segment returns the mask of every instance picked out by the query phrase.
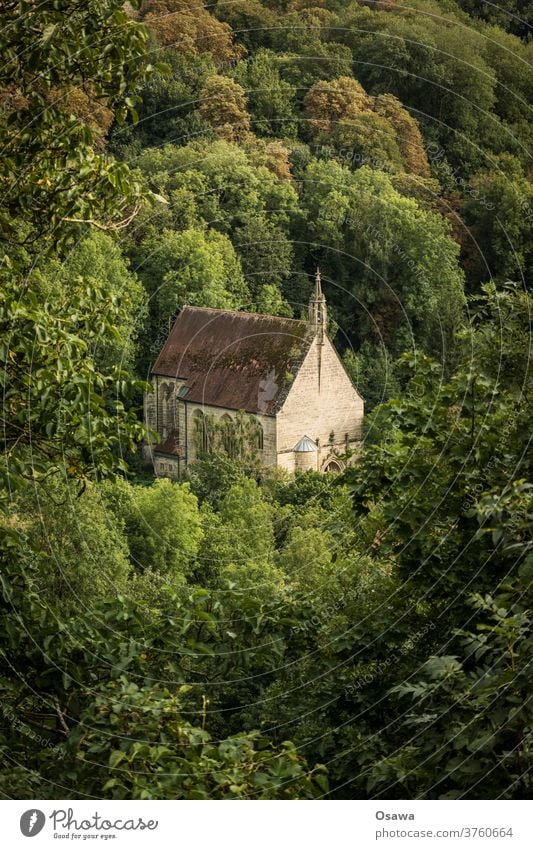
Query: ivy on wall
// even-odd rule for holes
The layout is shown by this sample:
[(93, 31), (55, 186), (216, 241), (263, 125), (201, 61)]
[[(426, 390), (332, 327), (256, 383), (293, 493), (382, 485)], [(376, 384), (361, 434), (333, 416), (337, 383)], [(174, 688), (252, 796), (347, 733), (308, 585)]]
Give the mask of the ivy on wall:
[(222, 453), (233, 459), (249, 462), (259, 459), (259, 453), (263, 448), (263, 428), (258, 419), (240, 410), (233, 419), (227, 414), (221, 419), (217, 419), (211, 414), (201, 414), (195, 418), (195, 429), (194, 433), (195, 447), (197, 454), (212, 453)]

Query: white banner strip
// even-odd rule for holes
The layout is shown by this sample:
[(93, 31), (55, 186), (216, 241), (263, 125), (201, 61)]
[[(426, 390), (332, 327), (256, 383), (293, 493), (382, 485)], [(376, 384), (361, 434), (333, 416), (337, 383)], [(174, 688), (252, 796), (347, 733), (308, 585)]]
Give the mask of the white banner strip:
[(370, 847), (407, 847), (411, 849), (425, 849), (441, 847), (503, 847), (507, 849), (531, 849), (533, 845), (533, 803), (525, 801), (390, 801), (304, 801), (300, 802), (252, 801), (35, 801), (0, 801), (2, 820), (2, 847), (45, 847), (69, 844), (125, 847), (198, 847), (202, 849), (326, 849), (366, 849)]

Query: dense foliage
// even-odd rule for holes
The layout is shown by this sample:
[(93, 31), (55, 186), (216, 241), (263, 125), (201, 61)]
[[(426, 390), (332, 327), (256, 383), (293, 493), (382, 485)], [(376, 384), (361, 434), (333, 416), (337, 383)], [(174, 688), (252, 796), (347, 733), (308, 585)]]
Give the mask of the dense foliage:
[[(532, 788), (530, 684), (533, 654), (531, 420), (533, 404), (530, 359), (532, 300), (531, 74), (530, 3), (418, 0), (410, 4), (280, 0), (151, 0), (123, 5), (119, 0), (7, 0), (0, 11), (0, 189), (0, 309), (2, 377), (0, 672), (0, 793), (16, 798), (529, 798)], [(335, 343), (367, 403), (366, 439), (358, 461), (340, 477), (264, 469), (247, 445), (245, 417), (217, 433), (183, 481), (154, 480), (142, 470), (137, 447), (144, 435), (139, 406), (147, 372), (181, 304), (304, 315), (316, 264), (320, 264)]]

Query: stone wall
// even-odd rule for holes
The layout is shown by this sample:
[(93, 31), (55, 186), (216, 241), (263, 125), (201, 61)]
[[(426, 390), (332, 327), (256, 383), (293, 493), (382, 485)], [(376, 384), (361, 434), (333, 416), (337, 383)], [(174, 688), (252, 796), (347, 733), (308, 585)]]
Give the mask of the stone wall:
[(179, 479), (181, 475), (180, 466), (180, 462), (175, 458), (165, 455), (156, 454), (153, 459), (153, 466), (154, 474), (158, 477), (166, 477), (174, 479)]
[[(144, 424), (159, 435), (155, 443), (164, 440), (172, 430), (177, 430), (181, 434), (185, 434), (185, 414), (183, 402), (179, 401), (177, 395), (184, 382), (175, 379), (156, 375), (151, 378), (152, 391), (144, 395)], [(153, 443), (148, 442), (143, 445), (143, 458), (146, 465), (152, 467), (155, 475), (165, 477), (178, 478), (184, 467), (183, 463), (176, 457), (170, 455), (154, 454)]]
[[(235, 419), (237, 411), (201, 404), (186, 404), (187, 412), (187, 454), (188, 462), (193, 462), (197, 456), (197, 449), (195, 435), (195, 419), (202, 415), (212, 417), (218, 422), (225, 418)], [(274, 418), (258, 414), (253, 416), (261, 425), (263, 432), (263, 449), (261, 453), (261, 459), (264, 465), (276, 465), (276, 427)]]
[(170, 377), (162, 377), (157, 375), (152, 377), (151, 381), (153, 389), (152, 393), (145, 393), (144, 400), (144, 416), (145, 424), (159, 434), (160, 440), (164, 440), (169, 434), (171, 430), (180, 429), (184, 424), (183, 404), (178, 398), (178, 393), (184, 382)]
[(294, 471), (294, 456), (291, 450), (304, 435), (318, 443), (319, 449), (316, 465), (317, 470), (321, 470), (326, 462), (336, 454), (343, 454), (347, 446), (353, 450), (361, 441), (364, 410), (364, 403), (351, 382), (338, 355), (326, 336), (321, 346), (316, 337), (296, 376), (285, 401), (277, 416), (277, 438), (278, 464), (289, 471)]
[[(190, 403), (178, 397), (179, 390), (185, 382), (168, 377), (153, 376), (151, 380), (153, 391), (144, 395), (144, 416), (145, 424), (159, 435), (159, 441), (163, 441), (174, 429), (179, 432), (179, 441), (185, 450), (185, 454), (181, 462), (170, 455), (154, 454), (152, 445), (146, 444), (143, 448), (143, 456), (147, 465), (153, 466), (154, 473), (159, 476), (178, 477), (187, 465), (197, 459), (196, 428), (196, 419), (206, 416), (213, 417), (217, 422), (226, 417), (235, 419), (236, 411), (206, 405)], [(263, 431), (263, 449), (261, 453), (262, 462), (266, 465), (276, 465), (276, 427), (274, 418), (257, 414), (254, 418), (261, 424)]]

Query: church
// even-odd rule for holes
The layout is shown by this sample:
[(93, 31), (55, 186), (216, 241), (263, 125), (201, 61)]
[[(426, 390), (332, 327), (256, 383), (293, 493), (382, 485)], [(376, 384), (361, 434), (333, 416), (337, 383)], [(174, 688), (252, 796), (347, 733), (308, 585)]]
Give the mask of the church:
[(144, 445), (144, 459), (157, 476), (179, 478), (196, 458), (209, 451), (222, 451), (231, 456), (256, 456), (264, 466), (279, 466), (291, 473), (308, 470), (341, 472), (361, 443), (364, 404), (327, 334), (327, 307), (318, 270), (306, 320), (244, 312), (183, 306), (151, 371), (151, 392), (146, 393), (144, 401), (145, 425), (159, 436), (157, 441)]

